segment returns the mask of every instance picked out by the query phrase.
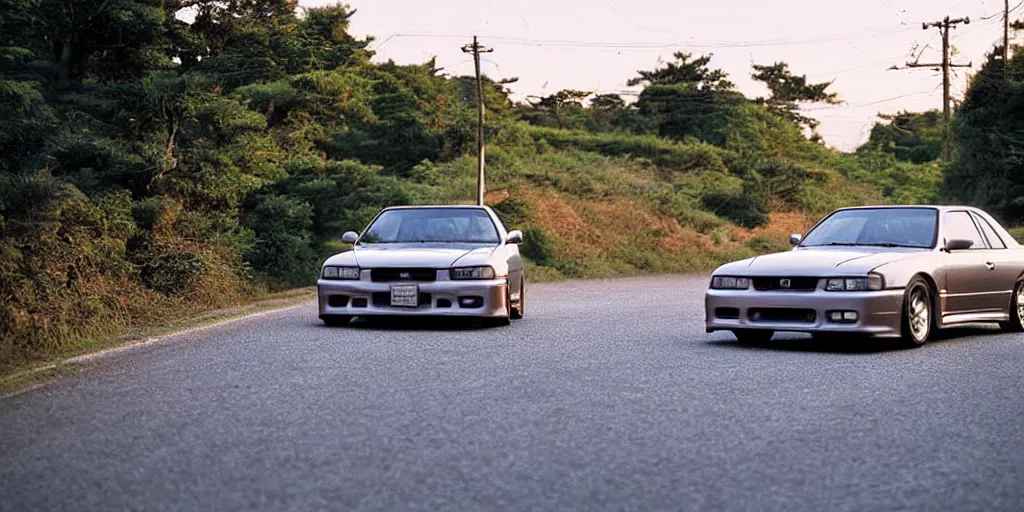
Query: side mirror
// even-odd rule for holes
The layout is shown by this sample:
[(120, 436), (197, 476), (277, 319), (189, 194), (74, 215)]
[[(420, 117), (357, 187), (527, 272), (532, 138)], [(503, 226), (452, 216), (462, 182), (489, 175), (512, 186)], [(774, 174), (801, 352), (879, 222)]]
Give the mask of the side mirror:
[(518, 230), (514, 230), (509, 232), (506, 238), (506, 244), (521, 244), (523, 241), (523, 233)]
[(963, 250), (971, 248), (973, 246), (974, 242), (970, 240), (962, 239), (952, 239), (947, 242), (945, 247), (947, 251)]
[(349, 230), (342, 235), (342, 242), (348, 244), (354, 244), (358, 238), (358, 234)]
[(801, 234), (791, 234), (789, 239), (789, 243), (794, 246), (798, 245), (801, 243), (802, 239), (803, 238)]

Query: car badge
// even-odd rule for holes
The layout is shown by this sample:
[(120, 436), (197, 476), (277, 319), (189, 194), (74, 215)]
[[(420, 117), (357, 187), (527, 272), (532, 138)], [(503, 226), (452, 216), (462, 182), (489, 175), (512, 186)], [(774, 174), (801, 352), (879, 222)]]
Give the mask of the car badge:
[(789, 279), (781, 279), (779, 283), (781, 288), (785, 288), (787, 289), (791, 287), (791, 280)]
[(402, 272), (401, 274), (400, 272), (400, 278), (403, 279), (411, 279), (411, 274), (406, 272)]

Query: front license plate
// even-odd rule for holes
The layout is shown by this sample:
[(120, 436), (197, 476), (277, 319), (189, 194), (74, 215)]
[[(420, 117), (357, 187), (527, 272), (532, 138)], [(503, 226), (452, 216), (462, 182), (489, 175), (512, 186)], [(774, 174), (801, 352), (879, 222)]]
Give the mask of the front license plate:
[(414, 284), (391, 285), (391, 305), (398, 307), (417, 307), (419, 294), (418, 285)]

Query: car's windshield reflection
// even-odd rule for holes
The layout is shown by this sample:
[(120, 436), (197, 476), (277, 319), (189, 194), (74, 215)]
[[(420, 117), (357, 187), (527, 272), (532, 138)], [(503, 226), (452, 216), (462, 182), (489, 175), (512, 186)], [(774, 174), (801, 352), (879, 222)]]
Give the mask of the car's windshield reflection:
[(377, 244), (499, 244), (499, 234), (491, 218), (480, 209), (425, 209), (403, 209), (386, 211), (376, 219), (359, 241), (359, 245)]
[(878, 208), (876, 209), (856, 209), (840, 211), (829, 217), (812, 230), (804, 239), (799, 247), (862, 246), (867, 247), (910, 248), (927, 249), (935, 246), (938, 214), (934, 208)]

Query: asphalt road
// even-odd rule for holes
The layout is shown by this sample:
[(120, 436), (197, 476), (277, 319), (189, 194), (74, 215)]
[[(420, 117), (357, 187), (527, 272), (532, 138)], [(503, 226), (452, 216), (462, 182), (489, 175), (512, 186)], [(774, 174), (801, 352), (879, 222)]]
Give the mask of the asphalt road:
[(627, 510), (1024, 510), (1024, 338), (985, 330), (965, 330), (916, 350), (899, 350), (879, 342), (820, 343), (795, 334), (756, 348), (737, 344), (729, 333), (704, 334), (702, 320), (703, 276), (532, 285), (526, 319), (494, 330), (447, 323), (387, 323), (338, 328), (321, 327), (312, 304), (172, 338), (164, 343), (105, 359), (94, 369), (0, 401), (0, 509), (5, 510)]

